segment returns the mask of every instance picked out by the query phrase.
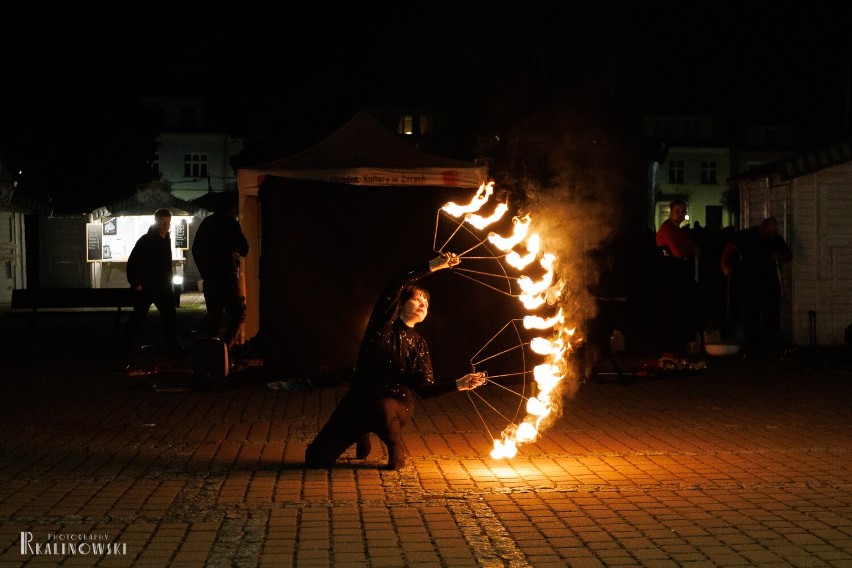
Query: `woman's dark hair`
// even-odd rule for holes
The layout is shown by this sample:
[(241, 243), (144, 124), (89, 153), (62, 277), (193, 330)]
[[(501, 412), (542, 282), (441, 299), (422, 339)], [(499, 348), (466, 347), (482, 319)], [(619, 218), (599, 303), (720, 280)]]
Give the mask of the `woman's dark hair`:
[(413, 297), (414, 297), (417, 292), (421, 292), (426, 298), (428, 303), (430, 300), (430, 295), (428, 291), (418, 286), (414, 285), (411, 285), (404, 288), (401, 297), (401, 304), (403, 304)]

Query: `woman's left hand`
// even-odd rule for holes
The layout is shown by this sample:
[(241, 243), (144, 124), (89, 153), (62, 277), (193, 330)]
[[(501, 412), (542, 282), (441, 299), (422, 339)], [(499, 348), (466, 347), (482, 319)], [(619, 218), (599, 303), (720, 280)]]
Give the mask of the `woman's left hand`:
[(472, 390), (486, 383), (487, 381), (486, 374), (482, 372), (470, 373), (456, 380), (457, 389), (460, 391)]

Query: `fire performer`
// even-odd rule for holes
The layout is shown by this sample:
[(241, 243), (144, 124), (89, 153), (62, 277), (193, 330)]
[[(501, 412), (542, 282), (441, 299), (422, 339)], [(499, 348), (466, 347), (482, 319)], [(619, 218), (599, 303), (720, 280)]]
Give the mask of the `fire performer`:
[(387, 445), (389, 457), (388, 469), (400, 469), (407, 463), (402, 429), (414, 414), (414, 394), (427, 398), (454, 391), (471, 390), (487, 382), (484, 373), (469, 373), (453, 382), (435, 383), (427, 342), (412, 328), (426, 318), (430, 297), (427, 291), (413, 284), (434, 271), (457, 266), (461, 260), (455, 254), (444, 254), (430, 261), (403, 271), (389, 282), (374, 308), (366, 328), (350, 387), (327, 422), (306, 450), (305, 465), (309, 468), (331, 468), (342, 453), (356, 441), (356, 459), (366, 459), (371, 449), (369, 434), (374, 433)]

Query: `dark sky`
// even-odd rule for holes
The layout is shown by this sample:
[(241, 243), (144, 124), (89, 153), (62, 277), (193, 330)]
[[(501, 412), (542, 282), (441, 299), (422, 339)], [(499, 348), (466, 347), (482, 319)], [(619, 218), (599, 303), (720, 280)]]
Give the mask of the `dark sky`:
[(157, 4), (104, 3), (100, 8), (63, 4), (50, 8), (18, 8), (19, 13), (8, 21), (3, 37), (6, 76), (15, 77), (12, 96), (41, 103), (58, 98), (99, 101), (128, 93), (203, 94), (223, 104), (229, 118), (242, 123), (302, 124), (308, 116), (325, 117), (330, 127), (363, 103), (436, 102), (487, 114), (495, 98), (519, 105), (539, 102), (546, 90), (597, 97), (615, 93), (621, 102), (654, 112), (709, 113), (768, 120), (797, 120), (817, 127), (843, 120), (849, 45), (847, 9), (802, 2), (775, 6), (745, 2), (697, 2), (595, 3), (591, 6), (554, 2), (463, 1), (459, 2), (373, 2), (277, 4), (259, 10), (250, 3), (174, 2), (164, 7)]

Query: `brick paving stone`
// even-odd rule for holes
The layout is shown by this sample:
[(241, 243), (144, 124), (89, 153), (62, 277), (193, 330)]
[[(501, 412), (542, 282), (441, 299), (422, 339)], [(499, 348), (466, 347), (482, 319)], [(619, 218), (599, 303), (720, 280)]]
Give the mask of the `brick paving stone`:
[[(852, 419), (852, 373), (821, 374), (773, 362), (760, 364), (734, 359), (712, 360), (702, 377), (677, 377), (622, 385), (586, 382), (566, 401), (562, 415), (512, 461), (488, 458), (491, 444), (464, 398), (448, 395), (420, 403), (406, 432), (411, 465), (401, 472), (382, 471), (387, 450), (374, 438), (374, 456), (362, 463), (348, 457), (333, 471), (302, 469), (304, 449), (345, 391), (345, 387), (305, 391), (270, 390), (261, 372), (219, 392), (157, 392), (113, 374), (114, 364), (106, 360), (79, 361), (80, 349), (63, 352), (45, 329), (38, 340), (15, 334), (0, 346), (6, 368), (0, 380), (15, 381), (0, 410), (0, 566), (53, 565), (47, 558), (21, 558), (20, 531), (31, 531), (39, 537), (67, 529), (105, 532), (128, 545), (129, 557), (100, 562), (105, 566), (381, 566), (844, 566), (852, 563)], [(110, 339), (99, 322), (76, 318), (58, 324), (63, 333), (106, 344)], [(65, 565), (93, 566), (92, 558), (65, 558)]]

